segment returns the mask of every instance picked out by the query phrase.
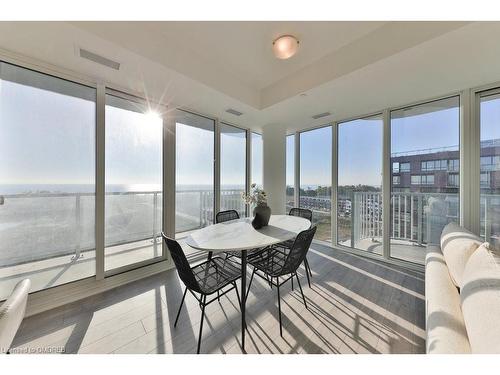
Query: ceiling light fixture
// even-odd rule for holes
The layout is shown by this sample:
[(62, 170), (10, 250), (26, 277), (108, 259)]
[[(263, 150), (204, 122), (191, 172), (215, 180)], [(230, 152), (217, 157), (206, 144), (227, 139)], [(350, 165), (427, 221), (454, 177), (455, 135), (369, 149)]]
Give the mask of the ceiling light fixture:
[(291, 35), (283, 35), (273, 41), (273, 49), (275, 56), (279, 59), (287, 59), (293, 56), (297, 51), (299, 43), (298, 39)]

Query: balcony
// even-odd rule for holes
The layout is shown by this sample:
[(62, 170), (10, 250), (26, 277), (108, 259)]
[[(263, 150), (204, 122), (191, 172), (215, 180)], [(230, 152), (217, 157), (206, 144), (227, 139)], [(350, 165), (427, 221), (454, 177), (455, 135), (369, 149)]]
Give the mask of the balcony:
[[(395, 192), (391, 194), (390, 233), (390, 252), (391, 257), (416, 263), (423, 264), (425, 257), (425, 246), (429, 243), (438, 243), (441, 230), (448, 223), (453, 221), (458, 222), (458, 195), (454, 194), (428, 193), (403, 193)], [(354, 192), (350, 210), (339, 210), (339, 214), (345, 216), (338, 221), (343, 223), (339, 230), (339, 244), (376, 254), (382, 255), (383, 251), (382, 242), (383, 233), (382, 220), (382, 192)]]
[[(39, 290), (95, 275), (95, 247), (94, 220), (95, 198), (93, 193), (47, 193), (38, 193), (3, 195), (4, 203), (0, 207), (0, 235), (2, 239), (0, 243), (0, 289), (6, 292), (12, 289), (19, 280), (28, 277), (32, 280), (34, 290)], [(162, 193), (158, 191), (144, 191), (140, 192), (106, 192), (105, 232), (105, 270), (111, 270), (141, 262), (154, 260), (162, 255), (161, 229), (162, 225)], [(178, 237), (183, 238), (187, 232), (212, 224), (213, 215), (213, 192), (204, 190), (181, 190), (176, 192), (176, 218)], [(239, 211), (241, 215), (245, 215), (245, 206), (241, 199), (241, 190), (221, 190), (221, 205)], [(202, 254), (187, 247), (186, 252), (190, 258), (196, 258)], [(0, 295), (0, 299), (6, 296)]]
[[(405, 193), (393, 192), (391, 196), (391, 220), (390, 239), (391, 257), (409, 261), (414, 263), (423, 264), (425, 257), (425, 246), (429, 243), (437, 243), (442, 228), (449, 222), (459, 220), (458, 211), (458, 195), (454, 194), (428, 193)], [(380, 255), (383, 253), (382, 238), (382, 192), (354, 192), (349, 199), (339, 199), (338, 208), (338, 240), (340, 245)], [(300, 196), (300, 207), (311, 209), (314, 213), (314, 220), (318, 228), (317, 239), (331, 242), (331, 222), (330, 218), (331, 202), (330, 197), (312, 197)], [(482, 200), (482, 235), (485, 235), (485, 228), (490, 228), (486, 235), (491, 231), (491, 221), (485, 213), (497, 209), (500, 204), (500, 200), (494, 196), (485, 196)], [(287, 210), (293, 206), (293, 197), (289, 196), (287, 200)]]
[[(2, 242), (0, 244), (0, 284), (8, 291), (20, 279), (29, 276), (38, 290), (94, 275), (95, 252), (94, 237), (94, 195), (90, 193), (37, 193), (29, 194), (5, 195), (0, 212)], [(160, 191), (148, 192), (107, 192), (105, 260), (106, 270), (156, 258), (162, 255), (160, 236), (162, 195)], [(391, 257), (422, 264), (424, 260), (426, 243), (437, 243), (441, 228), (449, 222), (458, 220), (458, 196), (453, 194), (423, 193), (392, 193), (391, 198), (391, 226), (390, 243)], [(339, 244), (374, 254), (382, 255), (382, 194), (378, 192), (354, 192), (353, 198), (339, 202), (338, 234)], [(213, 192), (205, 190), (178, 190), (176, 194), (176, 213), (177, 237), (181, 239), (192, 231), (213, 223)], [(301, 206), (313, 210), (315, 223), (318, 227), (318, 240), (331, 241), (330, 197), (301, 197)], [(481, 197), (481, 234), (488, 241), (492, 240), (491, 234), (498, 231), (492, 218), (500, 208), (500, 195), (486, 195)], [(241, 200), (241, 190), (235, 189), (221, 190), (221, 205), (228, 209), (236, 209), (243, 217), (246, 207)], [(186, 247), (188, 257), (195, 259), (203, 254)]]

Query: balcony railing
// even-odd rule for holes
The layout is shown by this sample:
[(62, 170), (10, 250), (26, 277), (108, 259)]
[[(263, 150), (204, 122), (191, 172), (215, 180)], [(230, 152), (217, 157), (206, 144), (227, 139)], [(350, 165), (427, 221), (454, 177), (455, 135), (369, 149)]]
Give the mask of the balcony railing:
[[(458, 194), (428, 193), (402, 193), (396, 192), (391, 194), (391, 224), (390, 239), (406, 241), (421, 245), (429, 243), (438, 243), (440, 232), (447, 223), (459, 220), (458, 211)], [(363, 239), (382, 239), (382, 194), (378, 192), (355, 192), (353, 195), (351, 211), (351, 246)]]
[[(178, 190), (176, 193), (176, 232), (184, 232), (198, 229), (204, 227), (213, 223), (214, 213), (213, 214), (214, 200), (214, 196), (213, 191), (207, 190)], [(237, 210), (241, 217), (245, 216), (246, 208), (241, 196), (244, 191), (243, 189), (221, 189), (220, 200), (220, 204), (221, 210), (228, 210), (232, 209)]]
[[(95, 249), (95, 193), (30, 193), (3, 195), (0, 211), (0, 267), (4, 267), (67, 255), (79, 256), (81, 252)], [(161, 235), (162, 225), (162, 193), (158, 191), (142, 191), (138, 192), (107, 192), (105, 200), (105, 247), (132, 243), (150, 239), (155, 247), (158, 239)], [(176, 192), (176, 211), (177, 231), (187, 231), (203, 227), (213, 222), (213, 192), (205, 190), (181, 190)], [(241, 198), (241, 190), (226, 190), (221, 190), (221, 208), (238, 210), (241, 215), (245, 215), (245, 206)]]
[[(28, 194), (4, 195), (0, 211), (0, 267), (46, 259), (59, 256), (76, 254), (95, 248), (94, 230), (95, 202), (93, 193), (36, 193)], [(437, 242), (442, 228), (450, 221), (458, 221), (458, 195), (433, 193), (402, 193), (396, 192), (391, 194), (391, 227), (390, 238), (420, 245)], [(106, 247), (131, 243), (144, 240), (155, 240), (160, 236), (162, 225), (162, 193), (158, 191), (148, 192), (106, 192), (105, 233)], [(348, 231), (347, 236), (340, 241), (349, 241), (351, 246), (364, 239), (382, 239), (382, 196), (380, 192), (354, 192), (350, 199), (339, 201), (339, 213)], [(178, 232), (193, 230), (213, 223), (213, 192), (206, 190), (181, 190), (176, 192), (176, 228)], [(488, 242), (492, 235), (500, 233), (500, 223), (496, 220), (500, 215), (500, 195), (481, 195), (481, 234)], [(331, 201), (329, 197), (301, 197), (301, 206), (312, 209), (316, 218), (328, 218), (331, 210)], [(241, 190), (226, 189), (221, 191), (221, 206), (225, 209), (236, 209), (243, 216), (246, 208), (241, 199)], [(326, 221), (320, 224), (329, 225)]]

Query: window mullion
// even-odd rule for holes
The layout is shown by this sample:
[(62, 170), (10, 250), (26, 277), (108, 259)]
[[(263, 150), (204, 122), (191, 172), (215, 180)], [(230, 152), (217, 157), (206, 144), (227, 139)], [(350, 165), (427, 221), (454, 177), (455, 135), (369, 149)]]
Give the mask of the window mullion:
[(97, 87), (96, 110), (96, 185), (95, 208), (95, 224), (96, 272), (96, 279), (100, 280), (104, 279), (104, 263), (105, 229), (105, 86), (100, 83)]

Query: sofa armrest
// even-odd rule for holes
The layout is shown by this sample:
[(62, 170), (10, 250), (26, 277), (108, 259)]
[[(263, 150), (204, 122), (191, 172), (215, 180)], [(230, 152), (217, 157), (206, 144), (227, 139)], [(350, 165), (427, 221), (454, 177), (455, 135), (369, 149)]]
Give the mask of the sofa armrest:
[(462, 313), (459, 293), (452, 281), (443, 255), (438, 245), (428, 245), (425, 264), (425, 287), (426, 309), (426, 352), (430, 354), (470, 353), (471, 349), (464, 322)]
[(15, 287), (12, 293), (4, 303), (0, 307), (0, 353), (3, 354), (8, 352), (19, 327), (25, 315), (26, 306), (31, 283), (29, 279), (26, 279), (19, 282)]

